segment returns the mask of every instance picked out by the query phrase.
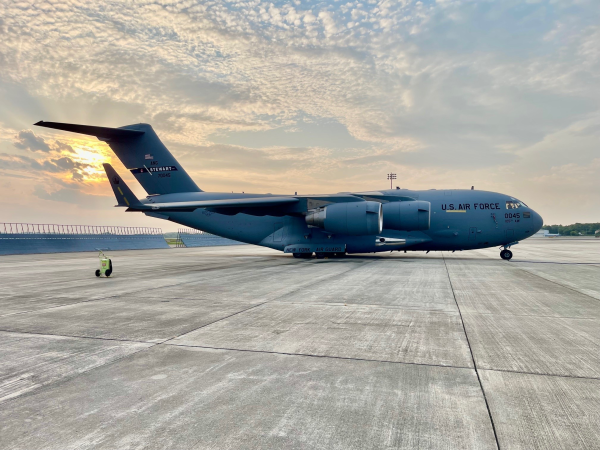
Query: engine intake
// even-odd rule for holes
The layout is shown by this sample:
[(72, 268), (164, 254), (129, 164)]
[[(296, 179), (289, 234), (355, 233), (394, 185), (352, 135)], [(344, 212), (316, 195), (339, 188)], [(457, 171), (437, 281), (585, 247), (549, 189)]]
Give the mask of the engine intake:
[(383, 205), (383, 228), (404, 231), (411, 231), (428, 230), (430, 227), (430, 212), (431, 206), (430, 202), (422, 201), (404, 201), (400, 202), (390, 202)]
[(379, 202), (366, 201), (361, 202), (337, 203), (321, 208), (309, 213), (305, 218), (306, 222), (309, 226), (321, 228), (332, 233), (357, 236), (362, 235), (372, 235), (380, 233), (383, 227), (383, 219), (382, 206)]

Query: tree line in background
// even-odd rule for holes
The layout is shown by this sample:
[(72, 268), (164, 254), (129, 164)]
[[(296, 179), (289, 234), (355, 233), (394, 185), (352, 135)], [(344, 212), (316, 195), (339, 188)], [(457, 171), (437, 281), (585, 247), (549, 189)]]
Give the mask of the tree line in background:
[(563, 226), (564, 225), (545, 225), (541, 228), (547, 230), (552, 234), (559, 234), (565, 236), (590, 235), (594, 235), (597, 230), (600, 230), (600, 223), (575, 223), (575, 224)]

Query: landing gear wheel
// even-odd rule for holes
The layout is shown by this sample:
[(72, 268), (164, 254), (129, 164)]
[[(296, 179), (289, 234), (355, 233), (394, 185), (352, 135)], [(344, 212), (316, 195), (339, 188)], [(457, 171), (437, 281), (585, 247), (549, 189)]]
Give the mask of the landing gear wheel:
[(95, 276), (98, 277), (100, 277), (101, 273), (99, 269), (98, 268), (95, 272)]
[(325, 257), (325, 253), (323, 252), (316, 252), (315, 254), (317, 259), (324, 259)]
[(500, 256), (503, 260), (507, 260), (508, 261), (513, 257), (513, 253), (509, 250), (507, 249), (500, 251)]

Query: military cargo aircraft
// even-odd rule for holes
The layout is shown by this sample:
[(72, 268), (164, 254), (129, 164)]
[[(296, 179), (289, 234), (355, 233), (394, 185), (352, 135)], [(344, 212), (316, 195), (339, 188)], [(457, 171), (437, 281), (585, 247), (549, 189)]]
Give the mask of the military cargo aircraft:
[(170, 221), (230, 239), (280, 250), (299, 258), (310, 258), (314, 254), (319, 258), (342, 256), (348, 254), (406, 250), (423, 251), (455, 251), (499, 246), (501, 259), (512, 259), (511, 246), (537, 232), (543, 225), (541, 216), (521, 201), (508, 195), (488, 191), (451, 189), (418, 191), (405, 189), (396, 189), (316, 195), (283, 195), (205, 192), (200, 189), (160, 140), (149, 124), (138, 124), (112, 128), (41, 121), (34, 125), (94, 136), (107, 143), (149, 195), (143, 200), (138, 199), (108, 163), (104, 167), (119, 206), (154, 217)]

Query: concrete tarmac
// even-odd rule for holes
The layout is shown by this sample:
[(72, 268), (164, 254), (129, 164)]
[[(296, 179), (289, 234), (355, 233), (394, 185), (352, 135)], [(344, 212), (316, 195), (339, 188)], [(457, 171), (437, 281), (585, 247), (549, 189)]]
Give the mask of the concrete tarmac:
[(250, 246), (111, 252), (115, 274), (109, 279), (96, 279), (97, 257), (91, 253), (2, 256), (0, 264), (0, 449), (280, 449), (385, 449), (390, 448), (473, 449), (600, 449), (600, 240), (531, 239), (513, 247), (513, 261), (501, 261), (498, 249), (450, 253), (402, 253), (350, 256), (343, 259), (299, 260), (268, 249)]

